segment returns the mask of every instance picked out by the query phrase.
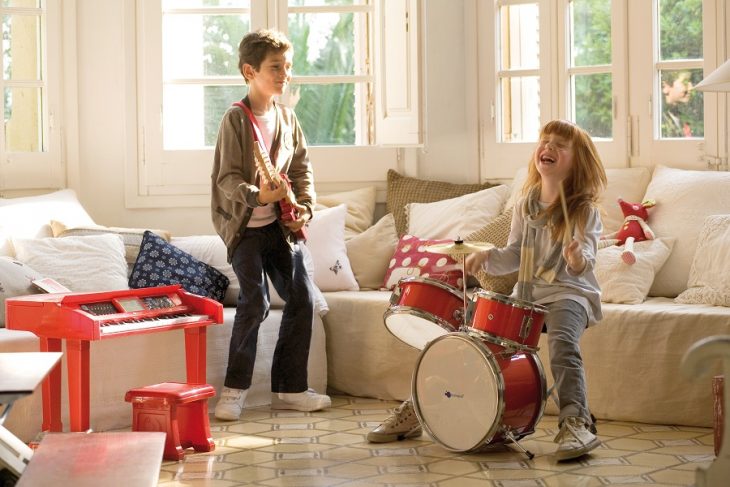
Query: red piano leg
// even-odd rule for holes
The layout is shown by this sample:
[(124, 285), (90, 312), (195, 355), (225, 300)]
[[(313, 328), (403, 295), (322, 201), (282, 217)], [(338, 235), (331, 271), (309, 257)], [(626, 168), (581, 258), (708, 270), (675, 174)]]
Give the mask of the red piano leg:
[(72, 432), (83, 432), (89, 429), (89, 416), (90, 409), (89, 405), (90, 397), (90, 344), (88, 340), (66, 340), (68, 375), (70, 421), (70, 428)]
[(206, 374), (206, 327), (202, 326), (199, 327), (185, 328), (186, 367), (187, 377), (187, 382), (191, 384), (205, 384), (207, 379)]
[[(42, 431), (62, 432), (61, 407), (61, 390), (62, 376), (61, 361), (59, 361), (43, 381), (42, 384), (42, 407), (43, 413)], [(43, 352), (62, 352), (62, 343), (60, 339), (40, 337), (40, 350)]]

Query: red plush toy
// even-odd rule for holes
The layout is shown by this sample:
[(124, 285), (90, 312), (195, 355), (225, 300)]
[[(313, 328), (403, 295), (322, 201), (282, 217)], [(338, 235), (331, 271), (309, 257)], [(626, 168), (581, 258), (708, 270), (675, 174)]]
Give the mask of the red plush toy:
[(630, 203), (619, 198), (618, 201), (625, 219), (621, 229), (615, 233), (607, 235), (603, 237), (608, 245), (624, 245), (625, 249), (622, 254), (622, 260), (627, 264), (631, 265), (636, 262), (636, 258), (633, 248), (633, 243), (646, 240), (650, 240), (655, 238), (654, 234), (647, 224), (648, 216), (648, 208), (655, 206), (655, 200), (645, 200), (641, 203)]

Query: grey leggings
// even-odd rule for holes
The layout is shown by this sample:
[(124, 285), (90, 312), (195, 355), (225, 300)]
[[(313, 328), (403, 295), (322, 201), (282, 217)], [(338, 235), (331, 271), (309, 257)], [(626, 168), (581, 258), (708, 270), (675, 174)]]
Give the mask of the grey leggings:
[(584, 418), (589, 426), (592, 423), (588, 407), (586, 381), (582, 357), (580, 351), (579, 341), (587, 325), (587, 313), (583, 306), (576, 301), (568, 300), (560, 300), (547, 305), (548, 311), (545, 321), (547, 326), (550, 366), (558, 396), (559, 414), (559, 425), (566, 417), (575, 416)]

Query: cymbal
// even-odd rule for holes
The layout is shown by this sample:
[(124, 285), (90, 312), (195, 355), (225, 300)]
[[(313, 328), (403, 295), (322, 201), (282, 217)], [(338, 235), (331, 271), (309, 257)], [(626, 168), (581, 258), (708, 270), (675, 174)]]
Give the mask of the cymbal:
[(455, 255), (463, 255), (475, 253), (491, 249), (496, 246), (487, 242), (466, 242), (459, 240), (448, 243), (434, 244), (423, 247), (427, 252), (440, 254)]

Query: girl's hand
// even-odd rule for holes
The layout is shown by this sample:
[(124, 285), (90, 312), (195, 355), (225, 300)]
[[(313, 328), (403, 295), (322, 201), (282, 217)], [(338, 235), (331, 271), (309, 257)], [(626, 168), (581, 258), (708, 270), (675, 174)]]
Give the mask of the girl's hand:
[(465, 269), (468, 274), (474, 276), (480, 271), (487, 262), (489, 257), (489, 250), (486, 250), (472, 254), (467, 256), (465, 263)]
[(578, 239), (574, 238), (567, 245), (563, 247), (563, 256), (571, 273), (578, 274), (582, 273), (586, 265), (586, 261), (582, 252), (582, 246)]

